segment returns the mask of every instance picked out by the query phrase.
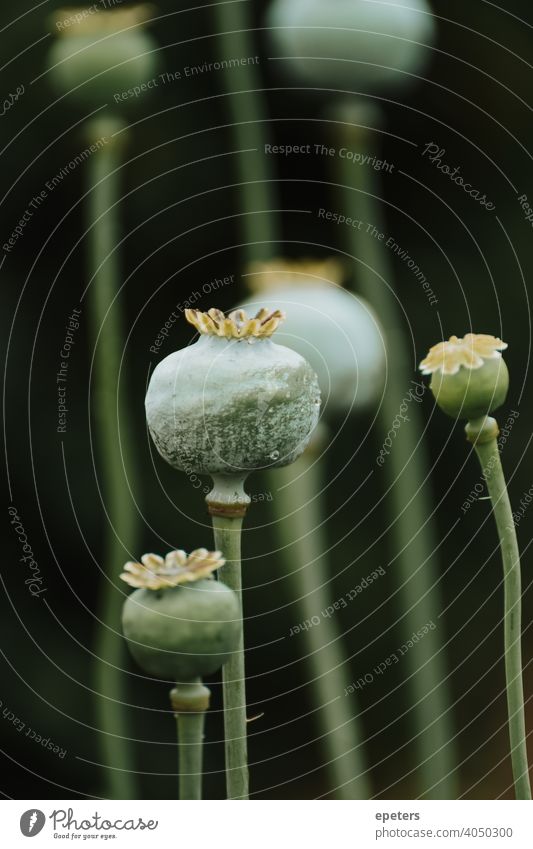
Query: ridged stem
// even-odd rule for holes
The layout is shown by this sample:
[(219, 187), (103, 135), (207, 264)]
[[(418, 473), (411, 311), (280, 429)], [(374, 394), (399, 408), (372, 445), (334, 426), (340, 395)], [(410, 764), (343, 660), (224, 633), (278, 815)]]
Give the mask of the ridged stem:
[[(243, 151), (234, 158), (239, 184), (241, 213), (240, 222), (243, 244), (243, 257), (246, 262), (269, 259), (277, 254), (280, 233), (277, 212), (278, 204), (270, 161), (265, 152), (267, 114), (263, 94), (261, 75), (256, 64), (246, 63), (237, 67), (227, 67), (218, 74), (227, 95), (225, 108), (232, 121), (232, 131), (235, 149)], [(213, 4), (212, 11), (215, 26), (219, 36), (217, 47), (223, 50), (223, 57), (231, 59), (251, 58), (255, 57), (257, 47), (253, 38), (252, 27), (251, 2), (227, 2)]]
[[(242, 590), (241, 543), (243, 517), (249, 499), (244, 493), (242, 480), (215, 478), (213, 490), (206, 499), (211, 513), (214, 533), (215, 548), (223, 553), (226, 563), (218, 571), (219, 579), (237, 594), (241, 625), (238, 645), (222, 669), (224, 717), (227, 799), (249, 799), (249, 782), (247, 740), (247, 714)], [(233, 510), (241, 515), (226, 515)]]
[(499, 538), (503, 563), (504, 585), (504, 649), (511, 758), (516, 798), (520, 800), (531, 800), (531, 792), (527, 751), (522, 670), (521, 631), (521, 605), (522, 601), (520, 557), (515, 526), (497, 441), (498, 428), (494, 419), (488, 418), (470, 422), (467, 426), (467, 436), (473, 443), (483, 471), (491, 501)]
[[(442, 605), (438, 584), (439, 574), (434, 555), (436, 544), (431, 526), (427, 521), (430, 508), (427, 481), (429, 473), (423, 446), (423, 430), (418, 404), (409, 404), (409, 423), (403, 425), (383, 466), (383, 472), (392, 502), (392, 536), (396, 555), (394, 559), (403, 613), (402, 625), (408, 638), (424, 625), (438, 620)], [(336, 156), (340, 203), (346, 213), (363, 222), (363, 228), (345, 227), (348, 251), (358, 260), (355, 273), (361, 293), (374, 308), (384, 328), (388, 368), (388, 381), (382, 400), (378, 424), (379, 442), (384, 442), (398, 415), (412, 380), (413, 368), (406, 337), (401, 329), (402, 319), (392, 288), (393, 274), (382, 242), (367, 230), (366, 224), (373, 225), (379, 233), (386, 233), (379, 200), (380, 188), (373, 169)], [(427, 798), (451, 799), (457, 796), (456, 766), (457, 761), (446, 679), (445, 656), (439, 628), (435, 628), (405, 659), (410, 666), (411, 699), (415, 729), (421, 793)], [(381, 117), (377, 109), (351, 103), (340, 103), (332, 116), (338, 121), (334, 131), (338, 146), (361, 151), (368, 147), (373, 136), (367, 126), (374, 127)]]
[(118, 169), (121, 161), (120, 146), (111, 137), (123, 124), (109, 118), (92, 122), (85, 128), (91, 141), (106, 135), (107, 143), (92, 154), (86, 166), (90, 190), (87, 207), (88, 245), (87, 263), (91, 282), (88, 292), (88, 304), (93, 341), (95, 346), (92, 408), (99, 459), (98, 467), (103, 483), (103, 498), (107, 514), (103, 542), (103, 565), (97, 609), (98, 626), (95, 652), (98, 659), (94, 672), (97, 726), (102, 732), (99, 739), (102, 762), (108, 767), (106, 779), (110, 799), (138, 798), (133, 772), (133, 760), (127, 739), (129, 736), (123, 670), (126, 665), (126, 649), (120, 630), (121, 611), (124, 598), (116, 583), (119, 570), (128, 552), (135, 549), (137, 524), (136, 509), (129, 495), (125, 471), (131, 480), (133, 452), (128, 428), (129, 410), (122, 391), (119, 395), (118, 381), (124, 334), (120, 306), (113, 302), (119, 288), (120, 276), (116, 247), (119, 236), (119, 219), (115, 204), (120, 195)]
[(203, 749), (204, 737), (205, 715), (209, 702), (210, 693), (199, 678), (187, 683), (180, 683), (171, 693), (171, 702), (175, 711), (175, 715), (177, 726), (179, 761), (179, 800), (202, 800)]
[(276, 494), (273, 505), (276, 517), (276, 528), (285, 562), (285, 574), (290, 578), (300, 622), (312, 621), (318, 614), (321, 622), (307, 629), (296, 639), (305, 640), (314, 704), (318, 709), (317, 718), (322, 744), (326, 755), (330, 783), (338, 799), (367, 799), (371, 797), (371, 790), (362, 747), (363, 733), (357, 713), (357, 706), (353, 696), (347, 700), (343, 692), (350, 682), (350, 665), (344, 649), (342, 636), (334, 618), (322, 614), (332, 603), (330, 584), (332, 570), (326, 553), (327, 545), (323, 528), (323, 463), (309, 450), (291, 466), (284, 467), (269, 473)]

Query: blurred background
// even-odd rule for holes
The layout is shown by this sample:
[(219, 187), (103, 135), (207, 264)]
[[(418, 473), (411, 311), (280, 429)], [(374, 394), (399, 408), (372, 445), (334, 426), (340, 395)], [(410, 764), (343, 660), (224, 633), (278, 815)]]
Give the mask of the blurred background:
[[(108, 520), (100, 479), (104, 462), (94, 442), (89, 395), (93, 344), (83, 300), (87, 283), (86, 162), (71, 170), (50, 190), (46, 185), (87, 146), (82, 126), (88, 113), (74, 97), (59, 98), (50, 85), (49, 52), (55, 36), (50, 21), (60, 4), (22, 2), (1, 12), (3, 98), (23, 89), (0, 118), (1, 241), (4, 246), (34, 197), (45, 191), (10, 250), (1, 252), (1, 337), (5, 362), (5, 555), (2, 567), (0, 726), (3, 795), (16, 798), (98, 797), (105, 794), (91, 681), (102, 548)], [(533, 204), (531, 137), (532, 12), (527, 0), (510, 0), (505, 9), (484, 1), (431, 0), (438, 33), (426, 67), (413, 87), (376, 95), (385, 119), (372, 152), (395, 167), (379, 174), (386, 230), (423, 270), (439, 303), (433, 309), (405, 261), (389, 255), (413, 371), (432, 343), (473, 329), (505, 338), (513, 387), (499, 423), (513, 410), (520, 412), (502, 454), (515, 510), (533, 485), (530, 377), (531, 324), (529, 298), (533, 259), (532, 229), (518, 198), (525, 194)], [(149, 552), (211, 545), (212, 534), (203, 499), (206, 488), (167, 467), (153, 451), (145, 428), (144, 397), (148, 375), (162, 357), (192, 341), (195, 333), (180, 317), (155, 353), (150, 350), (170, 315), (195, 292), (201, 293), (194, 307), (232, 309), (246, 297), (240, 216), (236, 144), (230, 127), (240, 94), (229, 94), (217, 69), (187, 76), (183, 69), (233, 57), (208, 4), (195, 8), (160, 0), (148, 28), (158, 45), (159, 74), (179, 75), (128, 101), (121, 113), (129, 128), (120, 180), (121, 289), (118, 303), (126, 329), (121, 390), (126, 387), (138, 478), (123, 493), (138, 509), (141, 535), (134, 552), (125, 547), (123, 561)], [(460, 509), (480, 480), (479, 466), (465, 444), (461, 426), (435, 412), (428, 392), (422, 406), (432, 470), (424, 491), (436, 525), (443, 606), (437, 627), (446, 645), (449, 693), (460, 756), (460, 793), (469, 799), (511, 795), (501, 637), (501, 563), (493, 524), (488, 501), (477, 499), (465, 513)], [(245, 524), (244, 569), (249, 712), (250, 752), (253, 798), (315, 798), (329, 793), (301, 640), (288, 634), (299, 620), (272, 534), (272, 479), (256, 475), (247, 482), (255, 501)], [(332, 548), (331, 598), (341, 597), (379, 566), (387, 572), (337, 616), (350, 659), (349, 679), (354, 681), (391, 655), (403, 641), (390, 564), (393, 554), (385, 520), (388, 507), (379, 474), (369, 475), (380, 447), (371, 410), (340, 424), (326, 461), (334, 484), (327, 489), (327, 537)], [(343, 228), (318, 217), (318, 208), (336, 209), (332, 172), (324, 155), (271, 155), (269, 164), (276, 182), (281, 238), (278, 256), (322, 258), (345, 251)], [(374, 792), (386, 799), (418, 796), (411, 716), (402, 663), (358, 693)], [(331, 144), (331, 130), (324, 116), (332, 95), (295, 80), (267, 36), (264, 0), (251, 2), (253, 52), (267, 111), (265, 138), (273, 145)], [(175, 798), (176, 743), (166, 683), (147, 682), (127, 660), (128, 719), (143, 798)], [(529, 550), (533, 517), (526, 511), (517, 531), (523, 555), (525, 685), (529, 728), (533, 727), (533, 608)], [(205, 796), (224, 797), (220, 683), (215, 677), (207, 728)], [(72, 309), (82, 310), (69, 361), (67, 432), (57, 433), (57, 371)], [(420, 154), (429, 142), (444, 150), (442, 162), (457, 167), (496, 207), (488, 212)], [(15, 507), (47, 591), (33, 598), (24, 581), (29, 575), (7, 508)], [(240, 67), (231, 83), (238, 91)]]

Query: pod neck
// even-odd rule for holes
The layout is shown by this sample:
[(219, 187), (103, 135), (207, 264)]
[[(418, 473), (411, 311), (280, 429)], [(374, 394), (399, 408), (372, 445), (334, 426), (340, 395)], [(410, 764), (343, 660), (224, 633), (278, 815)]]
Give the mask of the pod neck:
[(175, 688), (171, 690), (170, 695), (171, 706), (176, 716), (185, 713), (204, 713), (209, 707), (211, 694), (209, 689), (203, 685), (201, 678), (197, 677), (189, 682), (178, 682)]
[(213, 516), (220, 516), (230, 518), (240, 518), (245, 516), (251, 500), (249, 495), (244, 491), (244, 484), (248, 476), (248, 472), (243, 475), (212, 475), (213, 488), (206, 498), (209, 514)]

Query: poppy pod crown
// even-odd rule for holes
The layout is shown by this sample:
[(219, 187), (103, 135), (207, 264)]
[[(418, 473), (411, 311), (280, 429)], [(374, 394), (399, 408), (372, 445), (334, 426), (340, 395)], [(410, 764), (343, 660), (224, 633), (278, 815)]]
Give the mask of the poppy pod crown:
[(198, 310), (189, 309), (185, 310), (185, 317), (201, 334), (231, 339), (269, 338), (276, 330), (281, 322), (285, 319), (285, 315), (279, 310), (270, 311), (262, 307), (254, 317), (249, 318), (244, 310), (235, 310), (226, 317), (223, 312), (217, 309), (212, 309), (207, 312), (202, 312)]

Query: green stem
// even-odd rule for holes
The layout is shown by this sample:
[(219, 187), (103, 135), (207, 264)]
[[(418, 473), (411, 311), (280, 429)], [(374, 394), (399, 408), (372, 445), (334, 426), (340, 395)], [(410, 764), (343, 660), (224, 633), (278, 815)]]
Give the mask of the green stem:
[(469, 422), (467, 429), (468, 438), (473, 442), (484, 474), (491, 501), (499, 538), (503, 563), (504, 583), (504, 648), (511, 756), (516, 798), (522, 800), (531, 800), (525, 724), (521, 644), (521, 574), (520, 557), (515, 526), (497, 441), (498, 427), (494, 419), (488, 418)]
[(171, 702), (175, 712), (177, 727), (179, 759), (179, 800), (202, 800), (203, 749), (205, 718), (205, 713), (209, 703), (210, 691), (202, 685), (201, 678), (193, 681), (179, 684), (171, 693)]
[(223, 553), (227, 563), (217, 572), (221, 581), (235, 591), (239, 601), (241, 624), (241, 632), (238, 645), (223, 668), (223, 691), (227, 793), (229, 799), (249, 799), (249, 784), (247, 746), (247, 717), (243, 620), (241, 550), (242, 517), (231, 517), (213, 514), (212, 519), (216, 549)]
[[(439, 572), (434, 555), (436, 544), (429, 522), (428, 465), (423, 448), (423, 428), (418, 404), (409, 403), (409, 422), (401, 427), (383, 467), (393, 511), (392, 532), (406, 638), (430, 622), (437, 623), (442, 604), (438, 587)], [(389, 373), (387, 386), (383, 395), (378, 423), (380, 442), (384, 442), (412, 385), (413, 362), (402, 326), (402, 319), (391, 284), (393, 275), (384, 246), (373, 231), (367, 233), (367, 225), (372, 225), (378, 233), (386, 233), (379, 199), (380, 187), (373, 168), (353, 165), (349, 160), (336, 157), (341, 205), (346, 214), (363, 222), (362, 228), (344, 228), (349, 241), (347, 247), (357, 262), (356, 275), (361, 293), (374, 308), (384, 328)], [(457, 797), (456, 767), (457, 761), (447, 688), (443, 642), (437, 627), (405, 659), (410, 665), (410, 681), (421, 787), (424, 797), (450, 799)], [(363, 151), (371, 146), (376, 154), (378, 146), (369, 127), (379, 125), (380, 110), (362, 103), (339, 103), (335, 113), (335, 133), (338, 146)]]
[(129, 496), (127, 476), (131, 482), (133, 452), (128, 430), (129, 409), (123, 394), (119, 395), (119, 375), (124, 336), (120, 307), (114, 300), (119, 288), (120, 275), (116, 246), (118, 242), (119, 222), (115, 204), (120, 195), (118, 170), (121, 162), (120, 144), (111, 137), (123, 124), (111, 117), (90, 122), (86, 133), (91, 141), (104, 136), (109, 140), (88, 160), (88, 179), (91, 190), (88, 199), (88, 264), (91, 283), (88, 295), (88, 305), (94, 346), (94, 385), (93, 410), (100, 461), (98, 467), (102, 480), (107, 515), (103, 547), (103, 572), (97, 610), (98, 627), (96, 641), (97, 664), (94, 673), (97, 724), (100, 731), (101, 759), (107, 768), (108, 797), (119, 799), (138, 798), (133, 773), (133, 763), (127, 737), (129, 738), (123, 670), (126, 665), (126, 649), (120, 630), (120, 618), (124, 595), (115, 582), (120, 566), (129, 552), (135, 549), (137, 518), (135, 506)]
[(203, 736), (204, 738), (205, 712), (199, 713), (183, 713), (177, 715), (177, 725), (179, 745), (179, 766), (180, 770), (179, 785), (179, 794), (180, 800), (201, 800), (202, 794)]
[(349, 662), (343, 649), (342, 636), (334, 619), (320, 614), (332, 603), (329, 587), (331, 576), (331, 566), (326, 555), (327, 545), (323, 528), (323, 464), (310, 449), (292, 465), (271, 472), (272, 485), (277, 487), (274, 507), (277, 521), (276, 525), (286, 566), (286, 573), (293, 582), (293, 595), (299, 606), (299, 620), (303, 622), (319, 615), (321, 622), (305, 631), (306, 652), (310, 670), (315, 703), (319, 708), (317, 718), (321, 728), (321, 739), (327, 754), (331, 785), (339, 799), (368, 799), (372, 795), (362, 747), (363, 731), (360, 725), (355, 697), (346, 698), (344, 692), (349, 682)]
[[(240, 225), (243, 235), (243, 253), (246, 262), (269, 259), (277, 254), (279, 238), (277, 210), (278, 205), (274, 182), (274, 176), (270, 161), (265, 152), (267, 114), (263, 96), (262, 81), (256, 64), (246, 64), (236, 67), (228, 67), (219, 74), (227, 95), (227, 110), (231, 118), (234, 144), (238, 151), (247, 151), (236, 154), (235, 163), (241, 196), (241, 212)], [(256, 49), (252, 28), (251, 2), (224, 2), (214, 4), (212, 12), (219, 37), (217, 44), (219, 50), (223, 47), (223, 55), (219, 58), (255, 57)]]

